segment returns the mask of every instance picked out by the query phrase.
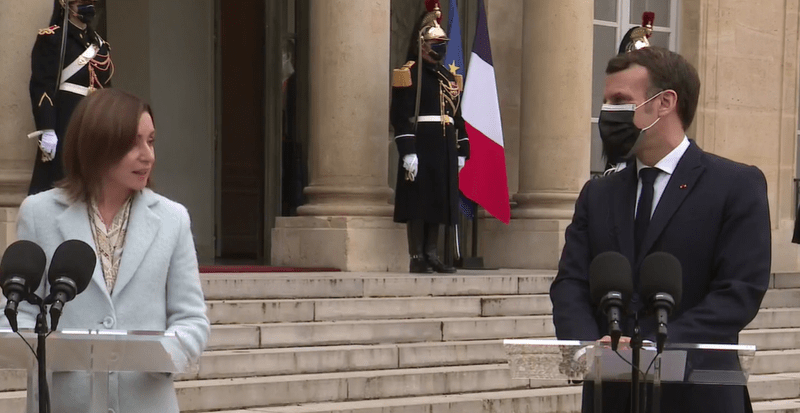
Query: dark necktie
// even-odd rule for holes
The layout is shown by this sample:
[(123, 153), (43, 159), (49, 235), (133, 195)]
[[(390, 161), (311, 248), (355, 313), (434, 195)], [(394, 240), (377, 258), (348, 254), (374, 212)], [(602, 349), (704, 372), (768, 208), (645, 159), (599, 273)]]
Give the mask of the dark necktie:
[(639, 176), (642, 182), (642, 186), (637, 208), (634, 226), (636, 260), (638, 261), (640, 252), (649, 226), (654, 194), (654, 182), (660, 171), (659, 169), (647, 167), (639, 170)]

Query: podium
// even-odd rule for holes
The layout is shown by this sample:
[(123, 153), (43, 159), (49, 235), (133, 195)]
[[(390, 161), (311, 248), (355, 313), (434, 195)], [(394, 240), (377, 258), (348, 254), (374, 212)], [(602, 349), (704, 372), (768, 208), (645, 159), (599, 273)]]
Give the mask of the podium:
[[(81, 330), (64, 330), (51, 333), (46, 340), (47, 372), (82, 371), (91, 373), (91, 409), (89, 413), (105, 413), (109, 412), (108, 399), (108, 373), (115, 371), (129, 371), (159, 373), (182, 373), (199, 368), (187, 359), (181, 343), (174, 333), (159, 331)], [(37, 367), (36, 357), (28, 346), (37, 349), (37, 335), (31, 330), (20, 329), (20, 333), (27, 343), (9, 328), (0, 328), (0, 370), (28, 370), (28, 404), (37, 405), (38, 392)], [(58, 400), (52, 400), (51, 404), (57, 404)]]
[[(594, 382), (595, 410), (602, 405), (602, 382), (630, 382), (632, 378), (632, 352), (629, 346), (619, 343), (618, 354), (611, 350), (610, 343), (560, 340), (538, 340), (510, 339), (504, 341), (504, 348), (508, 357), (512, 378), (540, 380), (590, 381)], [(698, 344), (667, 344), (662, 354), (657, 358), (655, 344), (646, 342), (641, 350), (639, 363), (640, 379), (643, 383), (652, 383), (656, 389), (663, 383), (685, 383), (746, 386), (755, 355), (755, 345)]]

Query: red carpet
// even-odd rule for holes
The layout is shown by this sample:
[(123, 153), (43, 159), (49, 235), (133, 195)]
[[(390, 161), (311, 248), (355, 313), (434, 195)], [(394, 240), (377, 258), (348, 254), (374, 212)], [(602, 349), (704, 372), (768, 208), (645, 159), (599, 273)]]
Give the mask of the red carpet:
[(279, 272), (338, 272), (341, 270), (334, 268), (321, 268), (299, 267), (280, 267), (272, 266), (250, 265), (199, 265), (199, 273), (256, 273)]

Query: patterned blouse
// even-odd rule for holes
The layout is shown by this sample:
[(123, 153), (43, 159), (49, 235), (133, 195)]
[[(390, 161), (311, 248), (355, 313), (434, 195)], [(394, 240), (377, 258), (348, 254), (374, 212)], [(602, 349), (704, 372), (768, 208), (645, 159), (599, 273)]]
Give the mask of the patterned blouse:
[(98, 256), (104, 276), (105, 281), (109, 294), (112, 293), (116, 280), (122, 255), (132, 202), (132, 198), (129, 198), (123, 206), (117, 213), (110, 226), (106, 225), (99, 211), (96, 201), (92, 200), (89, 212), (89, 217), (93, 230), (93, 235), (97, 249)]

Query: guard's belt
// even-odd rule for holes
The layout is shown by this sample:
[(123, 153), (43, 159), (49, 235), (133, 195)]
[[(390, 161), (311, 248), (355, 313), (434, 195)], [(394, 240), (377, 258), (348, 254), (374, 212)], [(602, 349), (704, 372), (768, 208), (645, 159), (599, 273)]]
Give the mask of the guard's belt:
[(72, 83), (65, 82), (60, 85), (59, 89), (80, 95), (86, 96), (90, 93), (91, 89), (88, 87), (83, 86)]
[[(424, 115), (417, 117), (417, 122), (433, 122), (450, 124), (453, 123), (453, 118), (447, 115)], [(409, 120), (413, 122), (414, 118), (413, 117)]]

